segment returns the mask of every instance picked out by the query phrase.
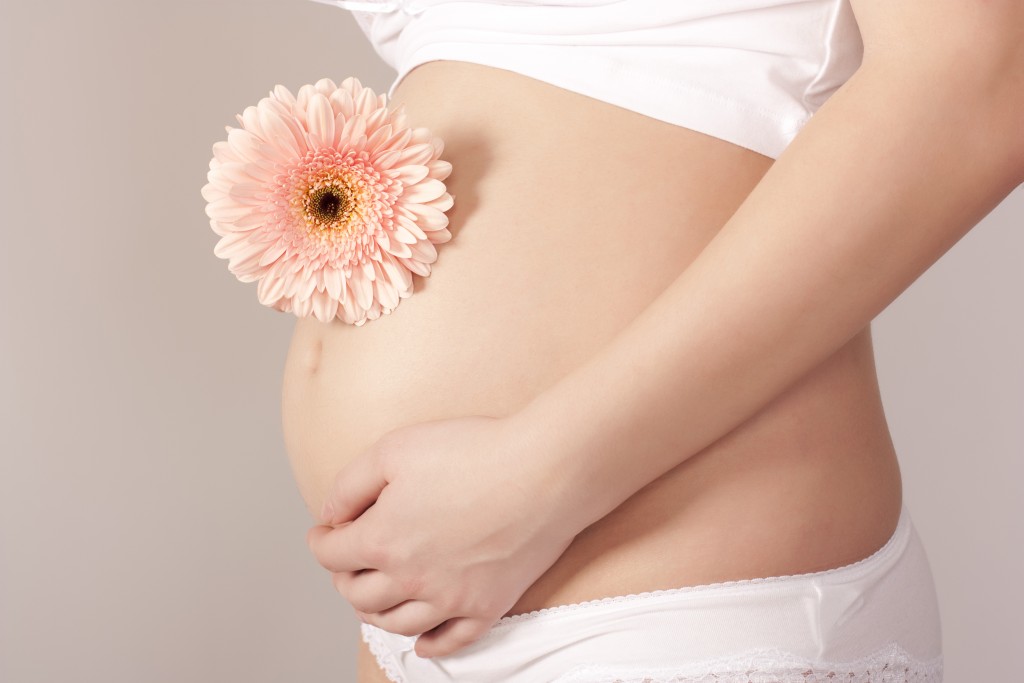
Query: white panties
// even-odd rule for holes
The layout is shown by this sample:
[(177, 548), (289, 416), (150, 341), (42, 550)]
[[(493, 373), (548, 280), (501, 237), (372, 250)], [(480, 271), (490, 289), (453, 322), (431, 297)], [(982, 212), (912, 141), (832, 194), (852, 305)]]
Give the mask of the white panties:
[(645, 592), (541, 609), (500, 619), (484, 637), (451, 655), (422, 659), (414, 653), (415, 637), (393, 634), (364, 622), (361, 633), (389, 680), (400, 683), (941, 683), (943, 670), (941, 624), (934, 583), (926, 553), (904, 503), (896, 530), (880, 550), (855, 563), (818, 572), (741, 580)]

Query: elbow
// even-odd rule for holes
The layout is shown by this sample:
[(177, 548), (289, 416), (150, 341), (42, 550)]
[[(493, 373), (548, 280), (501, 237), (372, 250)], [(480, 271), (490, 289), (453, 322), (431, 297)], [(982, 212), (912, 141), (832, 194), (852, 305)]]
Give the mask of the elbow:
[[(998, 40), (991, 56), (980, 76), (985, 105), (991, 108), (992, 118), (992, 133), (1000, 139), (996, 142), (1005, 153), (1009, 171), (1016, 181), (1015, 186), (1024, 183), (1024, 33), (1016, 25), (1008, 34), (1009, 40)], [(1024, 17), (1020, 17), (1020, 26), (1024, 26)]]
[(889, 3), (882, 0), (859, 0), (858, 22), (863, 20), (864, 48), (862, 68), (880, 74), (895, 84), (894, 93), (919, 101), (927, 115), (943, 116), (971, 148), (978, 144), (985, 149), (974, 149), (1018, 181), (1013, 186), (1024, 183), (1024, 3), (1019, 0), (986, 0), (982, 2), (961, 2), (954, 0)]
[[(1019, 29), (994, 35), (992, 43), (987, 49), (978, 49), (969, 57), (959, 50), (935, 61), (931, 74), (933, 81), (942, 92), (938, 100), (945, 105), (950, 116), (959, 120), (960, 128), (968, 138), (975, 140), (985, 151), (983, 158), (987, 157), (1003, 171), (1003, 175), (1015, 187), (1024, 182), (1024, 40), (1020, 40)], [(1000, 35), (1015, 35), (1017, 40), (1002, 40)]]
[(975, 111), (978, 131), (976, 136), (987, 149), (987, 158), (1002, 171), (998, 175), (1008, 182), (1007, 193), (1024, 183), (1024, 95), (1019, 88), (1000, 96), (996, 96), (983, 100)]
[(1015, 62), (1013, 66), (1000, 71), (1005, 82), (1002, 88), (995, 88), (989, 103), (995, 118), (992, 124), (993, 135), (998, 138), (995, 144), (1004, 156), (1015, 187), (1024, 183), (1024, 58)]

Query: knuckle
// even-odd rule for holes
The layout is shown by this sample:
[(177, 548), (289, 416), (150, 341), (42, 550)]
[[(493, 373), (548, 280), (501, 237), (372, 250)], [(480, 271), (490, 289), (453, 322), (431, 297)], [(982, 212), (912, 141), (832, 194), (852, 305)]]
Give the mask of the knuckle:
[(449, 615), (462, 613), (465, 611), (461, 597), (456, 591), (447, 591), (438, 596), (434, 601), (440, 610)]
[(399, 587), (403, 594), (414, 598), (420, 596), (424, 588), (426, 583), (425, 579), (422, 575), (417, 573), (399, 578)]
[(391, 545), (379, 539), (367, 539), (364, 544), (364, 551), (366, 559), (376, 568), (381, 568), (391, 565), (394, 555), (394, 551)]
[(493, 596), (485, 592), (466, 593), (462, 598), (463, 611), (467, 614), (475, 616), (491, 614), (495, 609), (495, 601)]

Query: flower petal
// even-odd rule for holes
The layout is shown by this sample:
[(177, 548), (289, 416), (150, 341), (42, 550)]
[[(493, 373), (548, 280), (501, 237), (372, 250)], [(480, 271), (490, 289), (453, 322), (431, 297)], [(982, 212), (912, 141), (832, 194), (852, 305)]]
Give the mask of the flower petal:
[(412, 273), (406, 268), (394, 257), (386, 252), (382, 261), (381, 266), (387, 273), (390, 280), (394, 283), (400, 294), (411, 295), (412, 282)]
[(265, 205), (267, 198), (266, 188), (261, 185), (254, 183), (238, 183), (230, 187), (229, 192), (229, 198), (238, 204), (249, 206)]
[(316, 92), (323, 94), (328, 94), (337, 89), (337, 86), (332, 79), (325, 77), (318, 80), (314, 85)]
[(259, 261), (259, 266), (267, 266), (275, 262), (285, 254), (288, 248), (288, 243), (284, 240), (278, 240), (277, 242), (269, 246)]
[(335, 145), (335, 116), (329, 101), (323, 94), (315, 93), (311, 98), (307, 110), (307, 116), (309, 124), (309, 136), (314, 148), (331, 147)]
[(386, 252), (397, 257), (412, 257), (412, 251), (408, 244), (394, 240), (390, 242)]
[(419, 238), (407, 229), (403, 223), (400, 220), (396, 225), (392, 234), (394, 235), (396, 241), (407, 244), (414, 244), (421, 239), (426, 239), (426, 234), (421, 238)]
[(439, 159), (432, 159), (427, 163), (430, 177), (443, 180), (450, 176), (453, 167), (451, 163), (447, 161)]
[(427, 178), (412, 186), (404, 188), (401, 197), (402, 201), (407, 203), (412, 202), (418, 203), (435, 199), (440, 197), (445, 191), (445, 185), (442, 181), (432, 178)]
[(282, 85), (277, 84), (272, 92), (272, 93), (278, 100), (287, 105), (292, 106), (295, 104), (296, 98), (290, 91), (288, 88)]
[(391, 284), (390, 279), (387, 272), (383, 272), (379, 264), (374, 264), (378, 274), (374, 282), (374, 287), (376, 294), (376, 298), (385, 309), (393, 309), (398, 305), (400, 298)]
[(238, 232), (253, 230), (260, 227), (266, 226), (268, 221), (267, 214), (258, 210), (253, 210), (248, 214), (236, 219), (231, 222), (232, 229)]
[(263, 144), (261, 139), (251, 132), (245, 129), (233, 128), (228, 134), (228, 143), (236, 154), (244, 160), (250, 160), (255, 161), (260, 155), (260, 150)]
[[(420, 228), (415, 221), (403, 214), (399, 214), (396, 218), (396, 222), (416, 239), (427, 239), (427, 234), (422, 230)], [(406, 243), (412, 243), (411, 241)]]
[(430, 159), (433, 152), (433, 146), (428, 142), (422, 142), (404, 148), (395, 164), (397, 166), (413, 164), (424, 164)]
[(379, 151), (381, 152), (395, 150), (403, 150), (413, 135), (410, 128), (404, 128), (393, 134), (390, 139), (385, 142)]
[(367, 280), (372, 282), (375, 276), (375, 274), (372, 263), (368, 260), (364, 259), (359, 265), (363, 275), (364, 275)]
[(345, 123), (340, 136), (340, 142), (343, 144), (347, 143), (351, 144), (361, 136), (365, 134), (366, 129), (365, 124), (365, 119), (361, 116), (356, 115), (348, 119)]
[(363, 88), (360, 86), (358, 94), (354, 94), (354, 98), (356, 105), (356, 112), (364, 116), (369, 116), (374, 110), (378, 108), (377, 103), (377, 99), (374, 92), (369, 88)]
[(316, 280), (314, 272), (314, 265), (308, 264), (302, 268), (301, 279), (298, 288), (297, 297), (300, 299), (308, 299), (312, 294), (316, 286)]
[(350, 93), (342, 89), (338, 89), (328, 97), (337, 116), (342, 116), (344, 120), (351, 118), (355, 112), (355, 107), (353, 99)]
[(446, 211), (452, 207), (454, 203), (454, 196), (448, 193), (437, 199), (425, 203), (426, 206), (432, 207), (441, 211)]
[(388, 169), (400, 159), (402, 155), (402, 150), (390, 150), (385, 152), (384, 152), (375, 157), (371, 156), (371, 162), (377, 167), (383, 169)]
[(399, 258), (401, 263), (412, 272), (423, 277), (428, 277), (430, 273), (430, 265), (418, 260), (414, 258), (403, 258)]
[(391, 169), (388, 173), (392, 178), (401, 182), (406, 185), (413, 185), (428, 177), (430, 170), (426, 165), (414, 164)]
[(344, 286), (344, 279), (341, 271), (336, 268), (327, 265), (324, 270), (324, 277), (327, 293), (333, 298), (339, 300), (342, 298)]
[(244, 244), (248, 239), (247, 234), (230, 232), (220, 239), (214, 246), (213, 252), (216, 257), (222, 259), (228, 259), (234, 254), (240, 244)]
[(410, 213), (418, 226), (425, 231), (436, 230), (447, 226), (449, 221), (447, 215), (440, 211), (426, 204), (414, 203), (405, 203), (401, 205), (403, 209)]
[(293, 299), (292, 304), (295, 314), (300, 317), (307, 317), (312, 314), (313, 306), (312, 298), (307, 298), (303, 299)]
[(367, 131), (373, 133), (377, 132), (383, 125), (389, 125), (384, 123), (389, 117), (389, 112), (384, 108), (378, 108), (366, 118), (366, 123)]
[(415, 258), (420, 261), (426, 263), (432, 263), (436, 261), (437, 257), (437, 251), (433, 244), (429, 241), (419, 241), (414, 244), (409, 245)]
[(392, 129), (391, 124), (385, 124), (374, 131), (372, 135), (368, 138), (366, 146), (368, 152), (372, 155), (392, 136)]
[(272, 306), (282, 297), (284, 290), (284, 282), (281, 278), (268, 276), (265, 276), (258, 281), (257, 290), (258, 298), (261, 304), (268, 306)]
[(313, 304), (313, 310), (316, 317), (319, 321), (326, 323), (330, 322), (335, 316), (337, 309), (338, 302), (323, 291), (317, 290), (312, 294)]
[(268, 107), (259, 107), (259, 119), (267, 145), (261, 146), (261, 152), (269, 146), (284, 150), (288, 156), (296, 158), (304, 154), (305, 150), (300, 148), (290, 129), (279, 116)]
[(361, 309), (365, 310), (370, 306), (373, 296), (373, 289), (372, 281), (360, 270), (353, 271), (353, 279), (350, 281), (353, 286), (356, 302)]

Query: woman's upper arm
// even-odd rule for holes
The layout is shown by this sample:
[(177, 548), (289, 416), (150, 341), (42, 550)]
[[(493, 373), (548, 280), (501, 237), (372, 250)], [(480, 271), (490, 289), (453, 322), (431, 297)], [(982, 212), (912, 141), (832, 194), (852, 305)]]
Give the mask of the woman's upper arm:
[[(958, 110), (971, 134), (986, 137), (1016, 169), (1024, 182), (1024, 71), (1024, 0), (850, 0), (864, 43), (863, 69), (885, 74), (886, 78), (903, 79), (908, 96), (916, 97), (926, 90), (940, 95), (937, 101), (956, 102)], [(938, 113), (954, 115), (951, 108)]]
[(928, 60), (947, 56), (981, 65), (987, 60), (999, 61), (1010, 58), (1024, 59), (1024, 2), (1018, 0), (850, 0), (863, 39), (865, 60), (894, 56), (912, 60), (918, 57)]

